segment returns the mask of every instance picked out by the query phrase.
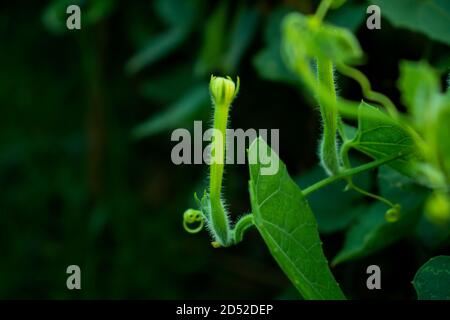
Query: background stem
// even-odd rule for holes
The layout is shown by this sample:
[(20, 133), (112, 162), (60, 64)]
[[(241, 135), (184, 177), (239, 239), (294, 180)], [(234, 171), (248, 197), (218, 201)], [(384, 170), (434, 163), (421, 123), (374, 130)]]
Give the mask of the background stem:
[[(338, 116), (336, 102), (336, 95), (333, 74), (333, 65), (331, 60), (323, 58), (317, 58), (317, 64), (319, 88), (323, 88), (324, 90), (319, 90), (318, 98), (320, 106), (320, 109), (323, 121), (323, 134), (320, 153), (322, 163), (326, 170), (331, 174), (337, 174), (340, 169), (340, 162), (338, 156), (336, 137), (337, 125), (337, 120)], [(325, 91), (327, 96), (325, 99), (323, 91)]]
[(303, 190), (303, 194), (306, 196), (311, 193), (318, 190), (323, 187), (332, 183), (340, 179), (346, 178), (380, 166), (384, 164), (399, 158), (405, 156), (405, 154), (400, 153), (396, 154), (390, 156), (383, 159), (377, 160), (363, 165), (343, 171), (337, 175), (326, 178), (318, 182)]

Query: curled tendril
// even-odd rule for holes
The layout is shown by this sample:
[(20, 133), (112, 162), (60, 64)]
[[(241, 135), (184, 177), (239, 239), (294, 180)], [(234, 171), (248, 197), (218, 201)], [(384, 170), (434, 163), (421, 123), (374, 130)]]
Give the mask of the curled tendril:
[(401, 207), (398, 203), (391, 208), (385, 212), (385, 220), (388, 222), (392, 223), (396, 222), (400, 219), (401, 213)]
[[(204, 219), (203, 215), (201, 211), (192, 209), (189, 209), (184, 212), (183, 217), (183, 226), (186, 231), (193, 234), (199, 232), (203, 229), (204, 225)], [(199, 221), (199, 225), (195, 228), (191, 228), (189, 225), (195, 223)]]

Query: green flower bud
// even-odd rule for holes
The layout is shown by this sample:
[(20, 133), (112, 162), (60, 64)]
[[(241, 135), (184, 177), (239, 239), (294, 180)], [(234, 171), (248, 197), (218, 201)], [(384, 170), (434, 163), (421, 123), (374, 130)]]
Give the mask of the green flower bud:
[(235, 85), (234, 81), (229, 77), (226, 78), (220, 77), (211, 76), (210, 85), (210, 91), (214, 106), (223, 106), (228, 107), (232, 102), (238, 93), (240, 84), (239, 77), (237, 77), (237, 84)]
[(400, 205), (398, 204), (395, 205), (395, 206), (386, 211), (385, 216), (385, 220), (390, 223), (392, 223), (396, 222), (400, 219), (401, 209)]

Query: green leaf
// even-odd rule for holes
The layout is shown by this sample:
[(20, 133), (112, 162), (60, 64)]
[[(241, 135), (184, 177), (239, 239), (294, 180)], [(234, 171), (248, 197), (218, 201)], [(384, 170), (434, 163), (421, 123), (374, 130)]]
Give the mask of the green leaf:
[(381, 159), (401, 152), (408, 156), (403, 157), (391, 162), (389, 165), (406, 175), (412, 176), (416, 175), (411, 160), (414, 156), (415, 147), (413, 139), (407, 131), (396, 121), (378, 109), (362, 101), (358, 111), (358, 129), (357, 134), (352, 142), (352, 146), (356, 149), (366, 154), (375, 159)]
[[(345, 299), (330, 270), (322, 249), (321, 243), (317, 229), (317, 224), (306, 199), (296, 183), (290, 178), (285, 166), (279, 159), (275, 152), (269, 148), (263, 139), (257, 138), (249, 148), (250, 168), (250, 180), (249, 185), (252, 209), (255, 219), (256, 226), (276, 261), (305, 299)], [(267, 152), (271, 161), (279, 162), (279, 171), (273, 175), (264, 175), (261, 170), (265, 167), (262, 163), (267, 163), (261, 160), (261, 152)], [(251, 158), (257, 158), (256, 163), (252, 163)]]
[(125, 71), (129, 74), (134, 74), (139, 72), (145, 67), (151, 66), (151, 65), (171, 52), (180, 45), (187, 35), (186, 30), (178, 28), (174, 28), (164, 32), (154, 37), (148, 42), (146, 46), (130, 58), (125, 67)]
[(154, 8), (159, 17), (169, 26), (173, 27), (181, 24), (185, 25), (188, 20), (190, 25), (194, 16), (197, 16), (199, 11), (203, 8), (204, 2), (203, 0), (158, 0), (154, 2)]
[(416, 231), (416, 235), (419, 239), (419, 240), (426, 248), (431, 249), (436, 249), (440, 246), (444, 245), (450, 241), (450, 228), (447, 226), (438, 225), (433, 223), (423, 214), (419, 223)]
[(203, 41), (200, 55), (195, 68), (197, 74), (204, 75), (215, 71), (219, 66), (223, 55), (227, 30), (228, 2), (226, 1), (221, 1), (217, 6), (209, 18), (204, 27)]
[(400, 77), (398, 82), (398, 86), (402, 95), (402, 101), (408, 108), (410, 112), (413, 116), (416, 124), (419, 125), (425, 124), (432, 114), (438, 100), (437, 98), (440, 91), (440, 82), (439, 77), (435, 70), (424, 61), (419, 62), (403, 61), (400, 64)]
[(281, 82), (294, 85), (298, 84), (298, 80), (295, 76), (291, 71), (287, 69), (282, 60), (279, 51), (279, 46), (275, 45), (270, 45), (269, 47), (264, 49), (257, 54), (254, 58), (253, 62), (254, 66), (258, 73), (261, 78), (272, 81), (277, 82)]
[(435, 126), (436, 134), (436, 143), (442, 168), (445, 172), (445, 176), (447, 177), (447, 183), (450, 184), (450, 133), (450, 94), (447, 93), (446, 95), (442, 97), (437, 116), (437, 122)]
[(414, 277), (413, 284), (417, 293), (419, 300), (450, 300), (450, 256), (438, 256), (433, 258), (432, 258), (419, 269)]
[(371, 0), (371, 3), (378, 5), (381, 9), (382, 16), (387, 18), (394, 26), (406, 28), (410, 30), (423, 33), (432, 39), (445, 43), (450, 45), (450, 2), (447, 0), (394, 0)]
[(129, 74), (134, 74), (139, 72), (144, 68), (150, 66), (162, 58), (166, 56), (183, 43), (191, 32), (201, 11), (202, 6), (202, 2), (198, 0), (187, 0), (183, 1), (179, 0), (163, 0), (155, 2), (155, 8), (162, 18), (170, 27), (165, 31), (149, 39), (148, 43), (130, 58), (125, 67), (125, 71)]
[(421, 210), (426, 194), (423, 189), (413, 184), (411, 180), (401, 175), (388, 167), (384, 166), (380, 168), (379, 177), (379, 187), (381, 195), (396, 203), (400, 204), (401, 208), (400, 218), (395, 222), (388, 222), (385, 218), (385, 212), (389, 209), (386, 204), (379, 202), (375, 202), (366, 206), (366, 209), (347, 232), (345, 241), (343, 247), (333, 260), (333, 265), (367, 256), (376, 252), (392, 244), (411, 232), (416, 226), (422, 214)]
[[(156, 74), (144, 81), (139, 87), (139, 93), (144, 97), (154, 102), (158, 102), (166, 104), (171, 102), (179, 98), (179, 93), (183, 94), (192, 88), (192, 84), (195, 80), (192, 74), (192, 63), (183, 64), (175, 64), (169, 67), (165, 68), (165, 72)], [(178, 88), (176, 93), (174, 93), (174, 87)]]
[(84, 17), (86, 21), (90, 24), (94, 24), (101, 21), (110, 15), (116, 6), (116, 0), (97, 0), (90, 3), (92, 3), (88, 8), (88, 10), (84, 11)]
[(364, 55), (356, 37), (347, 29), (338, 27), (325, 23), (318, 24), (314, 16), (307, 16), (297, 13), (291, 13), (284, 18), (283, 25), (285, 50), (289, 59), (289, 64), (295, 65), (297, 59), (328, 59), (337, 64), (351, 64), (360, 61)]
[(289, 84), (296, 85), (299, 83), (298, 79), (292, 71), (287, 68), (282, 59), (280, 50), (281, 48), (281, 31), (280, 26), (284, 16), (290, 12), (290, 10), (286, 8), (280, 7), (273, 11), (266, 22), (265, 35), (265, 39), (266, 47), (255, 55), (253, 60), (253, 64), (260, 77), (269, 81), (282, 82)]
[(423, 61), (418, 62), (402, 61), (400, 65), (400, 77), (398, 83), (399, 88), (402, 94), (402, 101), (408, 108), (412, 116), (415, 127), (420, 133), (424, 141), (425, 148), (420, 149), (427, 162), (418, 163), (416, 167), (420, 172), (423, 179), (423, 183), (431, 187), (438, 188), (446, 188), (450, 182), (448, 178), (450, 173), (450, 141), (448, 138), (450, 135), (450, 129), (448, 125), (450, 118), (450, 95), (442, 93), (439, 74), (433, 68)]
[(350, 1), (350, 2), (345, 3), (342, 7), (337, 10), (331, 11), (327, 14), (326, 19), (327, 22), (333, 25), (351, 30), (352, 32), (356, 32), (357, 30), (366, 18), (366, 10), (367, 6), (362, 3), (355, 3)]
[(173, 105), (169, 107), (165, 110), (139, 125), (133, 130), (132, 135), (133, 137), (138, 139), (144, 137), (153, 135), (176, 127), (182, 123), (188, 117), (198, 110), (199, 108), (208, 104), (209, 100), (208, 86), (204, 84), (201, 84), (188, 91), (189, 92)]
[(260, 18), (259, 11), (253, 8), (242, 7), (237, 13), (237, 16), (231, 35), (229, 43), (229, 48), (223, 59), (223, 69), (225, 74), (234, 74), (244, 54), (249, 47), (254, 37)]

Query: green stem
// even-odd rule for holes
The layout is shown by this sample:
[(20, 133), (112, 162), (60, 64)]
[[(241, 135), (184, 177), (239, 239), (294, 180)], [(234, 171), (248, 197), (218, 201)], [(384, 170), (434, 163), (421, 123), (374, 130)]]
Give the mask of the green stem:
[(327, 12), (331, 5), (332, 1), (333, 0), (322, 0), (318, 7), (318, 8), (316, 11), (315, 16), (318, 20), (320, 22), (323, 20)]
[(229, 108), (226, 106), (216, 106), (214, 116), (214, 131), (212, 139), (211, 157), (210, 176), (210, 197), (213, 199), (220, 198), (220, 194), (222, 185), (223, 174), (224, 168), (225, 148), (226, 142), (226, 130), (228, 118), (228, 112)]
[[(318, 58), (317, 63), (319, 91), (317, 89), (320, 108), (323, 121), (323, 134), (320, 154), (322, 163), (326, 170), (332, 175), (334, 175), (338, 173), (340, 169), (340, 161), (338, 157), (337, 140), (338, 114), (336, 102), (336, 95), (333, 74), (333, 64), (330, 59)], [(326, 94), (322, 94), (322, 92), (326, 92)]]
[(349, 184), (350, 188), (368, 197), (370, 197), (385, 204), (390, 207), (394, 207), (396, 205), (395, 204), (386, 198), (383, 197), (372, 193), (361, 188), (355, 185), (351, 179), (351, 177), (348, 177), (349, 181)]
[[(299, 59), (295, 66), (298, 74), (302, 75), (302, 78), (307, 87), (313, 92), (319, 102), (321, 114), (323, 121), (324, 130), (320, 149), (321, 163), (330, 175), (336, 175), (340, 170), (340, 162), (336, 138), (339, 121), (337, 106), (338, 105), (336, 95), (333, 74), (333, 65), (330, 59), (317, 59), (317, 80), (306, 60)], [(341, 125), (342, 133), (343, 135), (343, 130)]]
[(210, 174), (210, 192), (211, 214), (211, 220), (212, 228), (223, 246), (227, 245), (229, 241), (229, 220), (222, 203), (221, 194), (225, 158), (226, 134), (226, 130), (228, 118), (229, 106), (219, 105), (215, 106), (214, 119), (214, 131), (212, 140)]
[(406, 155), (402, 153), (398, 153), (400, 154), (395, 154), (388, 157), (365, 164), (360, 166), (342, 171), (338, 174), (334, 176), (331, 176), (320, 181), (303, 190), (303, 194), (306, 196), (311, 193), (320, 189), (338, 180), (346, 178), (372, 169), (399, 158), (400, 158)]
[(234, 230), (233, 229), (234, 236), (233, 243), (236, 244), (242, 241), (245, 233), (250, 227), (254, 226), (254, 218), (253, 214), (247, 214), (240, 218), (236, 224)]
[[(349, 176), (345, 179), (347, 180), (348, 188), (350, 188), (364, 195), (372, 198), (384, 203), (390, 207), (394, 207), (396, 205), (387, 199), (378, 195), (374, 194), (359, 187), (353, 182), (352, 176)], [(353, 145), (352, 141), (347, 141), (342, 145), (341, 150), (341, 157), (343, 162), (344, 168), (349, 169), (351, 168), (351, 164), (350, 162), (348, 153), (350, 149)]]
[(378, 92), (373, 91), (371, 87), (370, 81), (368, 79), (363, 73), (356, 69), (352, 67), (343, 64), (339, 64), (337, 67), (338, 71), (344, 75), (351, 78), (357, 82), (358, 82), (361, 87), (364, 96), (368, 99), (379, 103), (386, 108), (390, 115), (394, 118), (398, 118), (398, 113), (396, 108), (392, 101), (386, 96)]

